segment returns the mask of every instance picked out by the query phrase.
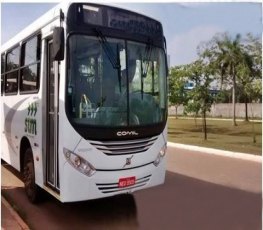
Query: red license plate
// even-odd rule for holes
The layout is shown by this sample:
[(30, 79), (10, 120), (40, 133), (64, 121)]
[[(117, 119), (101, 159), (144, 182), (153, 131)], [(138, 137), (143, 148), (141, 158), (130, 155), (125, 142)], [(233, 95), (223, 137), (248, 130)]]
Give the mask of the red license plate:
[(121, 178), (120, 177), (118, 187), (121, 188), (131, 186), (135, 184), (136, 178), (134, 175), (133, 177)]

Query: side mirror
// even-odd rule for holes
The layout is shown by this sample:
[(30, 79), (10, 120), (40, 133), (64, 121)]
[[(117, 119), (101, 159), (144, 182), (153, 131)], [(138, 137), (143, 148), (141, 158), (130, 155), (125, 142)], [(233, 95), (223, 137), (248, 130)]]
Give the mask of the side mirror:
[(64, 46), (65, 42), (64, 37), (64, 28), (62, 27), (55, 27), (53, 30), (53, 40), (52, 55), (54, 60), (56, 61), (60, 61), (64, 60)]

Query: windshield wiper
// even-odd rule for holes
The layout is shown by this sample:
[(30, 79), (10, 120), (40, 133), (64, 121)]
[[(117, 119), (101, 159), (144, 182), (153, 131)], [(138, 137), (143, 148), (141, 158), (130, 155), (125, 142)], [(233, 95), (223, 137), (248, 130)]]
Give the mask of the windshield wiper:
[(101, 31), (96, 28), (94, 28), (94, 30), (97, 36), (99, 41), (101, 44), (103, 49), (109, 60), (111, 64), (114, 69), (117, 69), (118, 75), (119, 87), (121, 93), (121, 69), (119, 49), (119, 44), (117, 44), (116, 49), (116, 55), (118, 56), (115, 56), (114, 52), (106, 38), (102, 33)]
[[(145, 48), (145, 55), (143, 59), (141, 56), (141, 96), (143, 100), (144, 86), (144, 78), (148, 77), (147, 76), (149, 66), (152, 53), (153, 45), (153, 41), (149, 38)], [(143, 62), (145, 62), (145, 64), (143, 67)]]
[(94, 32), (95, 31), (97, 36), (99, 39), (99, 41), (101, 44), (105, 53), (110, 61), (114, 69), (116, 69), (120, 68), (120, 63), (118, 63), (117, 58), (114, 53), (114, 52), (109, 44), (109, 43), (104, 35), (103, 35), (101, 31), (96, 28), (94, 28)]
[(144, 84), (143, 79), (144, 81), (143, 73), (144, 75), (143, 70), (143, 65), (142, 56), (141, 59), (141, 97), (143, 101)]
[(150, 61), (152, 53), (153, 47), (153, 41), (149, 38), (145, 48), (145, 55), (143, 61), (144, 63), (145, 61), (145, 67), (142, 73), (144, 78), (146, 78), (148, 71)]
[(119, 89), (121, 94), (121, 70), (120, 57), (120, 53), (119, 44), (117, 44), (116, 49), (117, 57), (117, 61), (116, 59), (118, 67), (117, 69), (118, 75)]

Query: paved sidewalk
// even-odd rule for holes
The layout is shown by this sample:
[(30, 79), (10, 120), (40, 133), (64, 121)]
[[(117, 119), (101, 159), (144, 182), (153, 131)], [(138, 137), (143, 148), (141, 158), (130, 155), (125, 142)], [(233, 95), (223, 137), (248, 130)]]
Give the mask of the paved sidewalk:
[(243, 153), (230, 151), (227, 151), (219, 149), (210, 148), (197, 146), (191, 145), (182, 144), (170, 142), (168, 142), (167, 145), (171, 147), (188, 150), (200, 152), (207, 154), (211, 154), (221, 156), (233, 158), (237, 158), (237, 159), (253, 161), (255, 162), (262, 163), (262, 156), (260, 155), (255, 155), (247, 153)]
[(1, 229), (4, 230), (29, 230), (29, 228), (27, 225), (21, 218), (17, 213), (6, 200), (2, 195), (1, 198), (1, 221), (2, 219), (1, 225)]
[[(210, 120), (226, 121), (231, 121), (234, 119), (230, 118), (220, 118), (212, 117), (208, 117), (205, 119)], [(177, 119), (182, 119), (182, 120), (184, 119), (189, 120), (198, 119), (196, 120), (201, 120), (204, 118), (196, 117), (198, 118), (190, 117), (179, 117), (181, 116), (177, 117)], [(250, 119), (249, 122), (262, 122), (262, 119)], [(169, 118), (174, 119), (176, 119), (176, 117), (175, 116), (171, 116), (170, 114)], [(241, 122), (245, 120), (243, 119), (237, 119), (235, 120)]]

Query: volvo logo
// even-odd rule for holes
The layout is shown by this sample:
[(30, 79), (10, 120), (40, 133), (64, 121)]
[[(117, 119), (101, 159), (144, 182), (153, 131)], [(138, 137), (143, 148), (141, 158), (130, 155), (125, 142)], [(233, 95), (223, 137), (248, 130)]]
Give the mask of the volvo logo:
[(131, 159), (133, 158), (133, 154), (131, 157), (127, 158), (126, 157), (126, 162), (123, 167), (123, 168), (127, 166), (131, 165)]
[(139, 134), (135, 131), (118, 131), (117, 134), (117, 136), (128, 136), (126, 135), (131, 136), (136, 136)]

